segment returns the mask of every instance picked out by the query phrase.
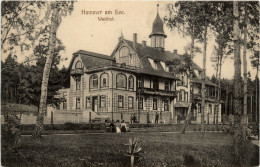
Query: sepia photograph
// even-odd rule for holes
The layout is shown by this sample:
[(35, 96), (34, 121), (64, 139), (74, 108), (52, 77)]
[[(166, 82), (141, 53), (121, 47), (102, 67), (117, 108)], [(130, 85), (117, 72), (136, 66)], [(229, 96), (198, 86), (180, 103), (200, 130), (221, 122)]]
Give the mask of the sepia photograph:
[(260, 1), (138, 1), (80, 1), (40, 1), (22, 1), (1, 0), (1, 155), (1, 166), (8, 167), (78, 167), (147, 167), (214, 166), (218, 167), (227, 166), (259, 166), (259, 56), (260, 42), (259, 25)]

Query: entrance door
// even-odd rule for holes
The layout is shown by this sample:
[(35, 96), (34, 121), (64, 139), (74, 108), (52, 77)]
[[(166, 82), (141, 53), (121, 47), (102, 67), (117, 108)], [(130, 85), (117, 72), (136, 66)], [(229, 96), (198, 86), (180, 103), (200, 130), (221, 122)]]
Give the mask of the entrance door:
[(94, 98), (93, 96), (92, 105), (92, 110), (95, 112), (97, 112), (97, 106), (98, 108), (97, 104), (98, 106), (97, 97), (96, 95)]

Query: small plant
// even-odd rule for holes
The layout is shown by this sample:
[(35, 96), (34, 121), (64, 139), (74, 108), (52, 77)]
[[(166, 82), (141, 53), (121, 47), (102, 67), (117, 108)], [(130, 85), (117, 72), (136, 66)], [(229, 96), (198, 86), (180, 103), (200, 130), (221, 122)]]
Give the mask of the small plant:
[(129, 138), (129, 144), (125, 144), (129, 146), (129, 149), (127, 151), (129, 157), (130, 155), (131, 159), (131, 167), (135, 166), (134, 165), (134, 158), (137, 157), (138, 157), (142, 150), (140, 146), (141, 141), (139, 141), (139, 139), (135, 137), (131, 137), (133, 138)]

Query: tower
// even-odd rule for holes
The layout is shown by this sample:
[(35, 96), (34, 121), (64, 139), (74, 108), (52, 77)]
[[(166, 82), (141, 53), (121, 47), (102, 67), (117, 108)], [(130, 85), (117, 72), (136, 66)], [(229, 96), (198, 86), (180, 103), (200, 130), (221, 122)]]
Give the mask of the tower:
[(160, 17), (158, 11), (159, 4), (157, 4), (157, 15), (153, 23), (152, 32), (149, 36), (150, 39), (151, 37), (151, 47), (157, 48), (163, 51), (165, 46), (165, 37), (166, 39), (167, 35), (165, 35), (163, 27), (163, 22)]

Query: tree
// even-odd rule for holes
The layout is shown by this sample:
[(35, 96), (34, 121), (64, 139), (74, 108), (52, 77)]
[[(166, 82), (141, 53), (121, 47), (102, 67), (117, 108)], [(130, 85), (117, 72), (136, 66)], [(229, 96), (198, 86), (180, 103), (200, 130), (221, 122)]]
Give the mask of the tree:
[(2, 1), (1, 10), (2, 21), (1, 28), (1, 43), (2, 53), (11, 52), (20, 48), (21, 51), (25, 50), (29, 50), (33, 45), (34, 41), (37, 37), (38, 32), (37, 32), (44, 23), (49, 16), (49, 12), (45, 12), (44, 16), (40, 13), (45, 9), (46, 2), (30, 1), (31, 2), (23, 1), (22, 2), (16, 1)]
[[(175, 28), (185, 36), (191, 36), (191, 57), (193, 57), (194, 43), (196, 38), (199, 42), (203, 42), (203, 68), (202, 81), (203, 79), (202, 88), (202, 103), (201, 126), (202, 126), (201, 130), (204, 134), (204, 119), (205, 97), (205, 83), (206, 75), (205, 77), (206, 55), (207, 41), (208, 29), (211, 24), (212, 16), (214, 12), (212, 2), (188, 2), (180, 1), (175, 3), (175, 5), (169, 4), (167, 8), (169, 15), (165, 17), (166, 25), (172, 29)], [(181, 133), (185, 133), (186, 124), (191, 114), (190, 107), (185, 121), (184, 127)], [(191, 81), (191, 76), (189, 76), (189, 77)]]
[(215, 38), (216, 36), (215, 43), (216, 41), (215, 51), (211, 60), (216, 63), (216, 76), (218, 79), (217, 86), (218, 84), (217, 97), (217, 106), (216, 127), (217, 129), (218, 123), (218, 116), (220, 112), (219, 110), (221, 93), (221, 73), (224, 56), (225, 55), (230, 55), (229, 51), (228, 50), (229, 43), (231, 42), (232, 28), (232, 3), (228, 2), (217, 2), (219, 3), (214, 3), (214, 7), (216, 12), (216, 19), (214, 24), (212, 24), (212, 28), (215, 33)]
[(54, 51), (56, 44), (56, 35), (58, 27), (61, 21), (61, 17), (67, 15), (67, 13), (72, 11), (73, 7), (73, 2), (69, 2), (63, 1), (65, 2), (60, 1), (62, 2), (50, 2), (48, 5), (48, 9), (52, 11), (50, 26), (50, 34), (48, 51), (43, 73), (41, 91), (41, 95), (39, 109), (38, 115), (37, 117), (35, 129), (33, 135), (36, 139), (41, 137), (41, 133), (43, 129), (43, 125), (44, 115), (46, 113), (47, 109), (47, 101), (46, 103), (47, 97), (48, 84), (50, 73), (50, 71), (55, 50)]
[(2, 62), (1, 77), (1, 82), (2, 96), (2, 100), (6, 101), (7, 102), (16, 102), (17, 98), (17, 90), (20, 79), (20, 72), (18, 68), (18, 64), (15, 59), (16, 56), (12, 56), (10, 53), (9, 55), (5, 61), (6, 62)]

